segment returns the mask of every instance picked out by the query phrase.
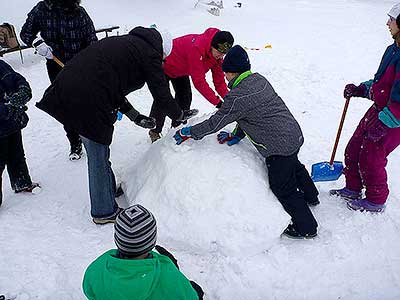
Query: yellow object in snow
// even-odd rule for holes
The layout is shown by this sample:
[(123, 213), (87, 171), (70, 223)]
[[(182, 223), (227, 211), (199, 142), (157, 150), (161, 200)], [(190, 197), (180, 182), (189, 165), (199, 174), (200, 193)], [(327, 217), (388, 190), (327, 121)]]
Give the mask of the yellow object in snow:
[(272, 48), (272, 45), (268, 44), (267, 45), (266, 44), (264, 48)]

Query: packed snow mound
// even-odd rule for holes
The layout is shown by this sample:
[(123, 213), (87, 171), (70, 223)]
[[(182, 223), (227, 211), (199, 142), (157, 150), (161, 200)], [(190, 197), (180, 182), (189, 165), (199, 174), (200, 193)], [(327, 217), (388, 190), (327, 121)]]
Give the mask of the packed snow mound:
[[(167, 135), (152, 145), (145, 155), (137, 164), (127, 171), (126, 178), (127, 193), (130, 204), (139, 203), (150, 209), (158, 219), (159, 239), (177, 242), (183, 249), (194, 248), (202, 252), (216, 245), (227, 255), (245, 254), (249, 249), (264, 249), (275, 243), (280, 234), (289, 222), (289, 217), (269, 188), (265, 163), (262, 158), (249, 142), (245, 139), (239, 144), (231, 147), (217, 143), (216, 135), (210, 135), (199, 141), (189, 140), (181, 145), (175, 145), (172, 136), (175, 130), (170, 130)], [(200, 121), (198, 117), (195, 123)]]

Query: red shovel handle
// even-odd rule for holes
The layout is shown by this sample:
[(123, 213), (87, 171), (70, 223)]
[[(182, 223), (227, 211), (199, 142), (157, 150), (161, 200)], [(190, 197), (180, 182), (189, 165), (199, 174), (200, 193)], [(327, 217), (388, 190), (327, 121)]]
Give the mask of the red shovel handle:
[(341, 119), (337, 133), (335, 143), (333, 148), (332, 153), (329, 164), (330, 164), (332, 167), (335, 156), (341, 133), (343, 126), (345, 118), (349, 104), (350, 100), (350, 96), (349, 98), (346, 98), (346, 100), (344, 108), (342, 114)]

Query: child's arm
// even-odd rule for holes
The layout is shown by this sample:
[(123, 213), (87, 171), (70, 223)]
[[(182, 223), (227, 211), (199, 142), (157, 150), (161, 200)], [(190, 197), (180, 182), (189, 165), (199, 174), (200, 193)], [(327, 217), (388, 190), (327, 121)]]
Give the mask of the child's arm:
[(224, 103), (220, 109), (212, 116), (209, 119), (202, 122), (191, 127), (191, 134), (194, 139), (197, 140), (201, 139), (205, 136), (216, 132), (225, 127), (225, 126), (242, 118), (245, 113), (245, 109), (241, 104), (241, 97), (231, 96), (229, 93), (224, 99)]

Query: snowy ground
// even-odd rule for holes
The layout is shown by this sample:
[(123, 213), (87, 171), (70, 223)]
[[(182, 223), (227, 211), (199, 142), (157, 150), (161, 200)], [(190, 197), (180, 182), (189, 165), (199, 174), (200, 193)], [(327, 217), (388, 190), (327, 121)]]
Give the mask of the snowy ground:
[[(214, 135), (199, 141), (189, 141), (178, 147), (172, 140), (173, 131), (166, 126), (163, 139), (152, 145), (145, 130), (136, 127), (125, 118), (117, 124), (111, 149), (114, 170), (127, 192), (127, 202), (140, 203), (152, 210), (158, 219), (160, 243), (175, 253), (186, 275), (203, 286), (208, 299), (400, 299), (400, 188), (395, 178), (400, 172), (399, 150), (392, 154), (387, 167), (391, 192), (386, 212), (380, 215), (358, 213), (347, 210), (344, 202), (328, 196), (328, 189), (343, 186), (343, 177), (337, 182), (319, 183), (321, 205), (312, 209), (320, 225), (318, 238), (311, 241), (294, 241), (278, 238), (289, 219), (269, 189), (265, 166), (262, 159), (247, 140), (233, 147), (218, 144)], [(385, 49), (392, 41), (386, 26), (387, 12), (396, 1), (348, 0), (284, 0), (244, 1), (241, 9), (233, 7), (237, 1), (224, 1), (225, 8), (218, 18), (207, 13), (202, 5), (194, 9), (195, 0), (155, 1), (118, 0), (114, 1), (86, 0), (83, 4), (94, 20), (96, 28), (119, 24), (121, 34), (135, 26), (155, 23), (168, 28), (174, 36), (201, 31), (210, 26), (232, 31), (239, 45), (258, 48), (271, 43), (272, 49), (249, 52), (253, 70), (267, 77), (301, 124), (306, 140), (299, 157), (309, 168), (313, 163), (329, 159), (343, 104), (342, 90), (346, 83), (363, 81), (373, 77)], [(30, 103), (28, 127), (23, 131), (26, 155), (32, 178), (42, 183), (43, 191), (38, 195), (16, 195), (10, 189), (7, 175), (3, 176), (4, 201), (0, 211), (0, 294), (15, 296), (19, 299), (85, 299), (81, 289), (82, 276), (87, 265), (103, 252), (113, 247), (113, 225), (96, 226), (90, 220), (86, 160), (71, 162), (67, 160), (68, 145), (61, 125), (33, 106), (48, 85), (44, 61), (33, 54), (31, 50), (24, 50), (25, 63), (21, 65), (18, 54), (7, 55), (3, 58), (27, 78), (33, 89), (34, 97)], [(371, 104), (367, 100), (353, 99), (350, 106), (337, 156), (342, 161), (345, 145), (361, 117)], [(19, 30), (34, 0), (14, 0), (12, 8), (2, 1), (0, 9), (4, 21), (15, 23)], [(146, 88), (131, 94), (128, 98), (144, 113), (149, 113), (152, 97)], [(214, 108), (195, 91), (193, 106), (200, 109), (200, 115), (189, 123), (195, 123), (209, 116)]]

